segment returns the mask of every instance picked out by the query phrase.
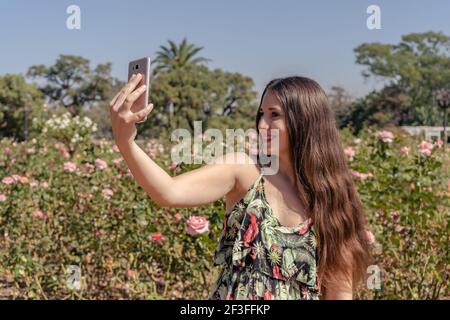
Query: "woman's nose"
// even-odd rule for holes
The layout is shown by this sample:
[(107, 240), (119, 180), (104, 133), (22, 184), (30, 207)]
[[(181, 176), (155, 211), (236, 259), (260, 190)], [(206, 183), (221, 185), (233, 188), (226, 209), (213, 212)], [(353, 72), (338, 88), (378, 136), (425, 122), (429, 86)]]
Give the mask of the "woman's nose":
[(260, 119), (259, 126), (258, 125), (259, 129), (268, 130), (269, 128), (269, 126), (265, 119), (263, 117)]

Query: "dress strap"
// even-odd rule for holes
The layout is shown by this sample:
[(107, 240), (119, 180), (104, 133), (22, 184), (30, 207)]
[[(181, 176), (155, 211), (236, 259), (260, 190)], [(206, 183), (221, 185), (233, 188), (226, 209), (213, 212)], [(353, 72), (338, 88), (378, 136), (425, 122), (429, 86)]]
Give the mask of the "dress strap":
[(254, 189), (260, 184), (262, 177), (264, 174), (263, 170), (260, 169), (260, 172), (258, 176), (255, 180), (252, 185), (248, 191), (249, 193), (249, 191)]
[[(244, 197), (245, 200), (246, 198), (251, 192), (252, 191), (256, 192), (256, 190), (255, 190), (260, 184), (262, 180), (264, 173), (262, 169), (259, 175), (256, 179), (252, 185), (248, 190), (245, 196)], [(241, 224), (242, 226), (245, 221), (247, 216), (245, 213), (242, 221)]]

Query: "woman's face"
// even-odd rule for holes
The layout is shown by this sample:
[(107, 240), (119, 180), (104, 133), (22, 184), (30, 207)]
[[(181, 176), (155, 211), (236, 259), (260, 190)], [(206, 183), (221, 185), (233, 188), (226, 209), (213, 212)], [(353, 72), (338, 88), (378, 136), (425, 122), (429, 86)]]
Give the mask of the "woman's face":
[[(269, 89), (264, 96), (259, 112), (261, 117), (258, 124), (258, 127), (262, 141), (262, 145), (261, 145), (263, 153), (267, 153), (269, 155), (276, 155), (279, 157), (283, 154), (287, 154), (289, 147), (289, 140), (284, 110), (277, 98)], [(278, 149), (275, 139), (278, 135)]]

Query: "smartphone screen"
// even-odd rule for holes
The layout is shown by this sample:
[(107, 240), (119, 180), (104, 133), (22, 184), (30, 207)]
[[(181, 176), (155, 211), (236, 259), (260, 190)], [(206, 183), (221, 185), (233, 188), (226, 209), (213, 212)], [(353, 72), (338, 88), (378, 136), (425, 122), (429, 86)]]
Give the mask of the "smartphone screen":
[(141, 73), (143, 76), (138, 86), (138, 87), (144, 84), (147, 86), (146, 92), (142, 94), (139, 98), (133, 105), (131, 109), (132, 112), (137, 112), (144, 109), (148, 105), (149, 87), (150, 65), (150, 57), (145, 57), (140, 59), (134, 60), (129, 63), (128, 70), (128, 81), (133, 74)]

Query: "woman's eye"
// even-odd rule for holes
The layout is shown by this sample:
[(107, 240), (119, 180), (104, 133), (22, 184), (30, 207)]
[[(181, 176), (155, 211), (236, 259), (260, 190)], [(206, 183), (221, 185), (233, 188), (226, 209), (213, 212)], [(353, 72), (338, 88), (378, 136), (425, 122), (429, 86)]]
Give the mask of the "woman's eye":
[(272, 116), (274, 117), (278, 116), (278, 113), (274, 112), (272, 112)]

